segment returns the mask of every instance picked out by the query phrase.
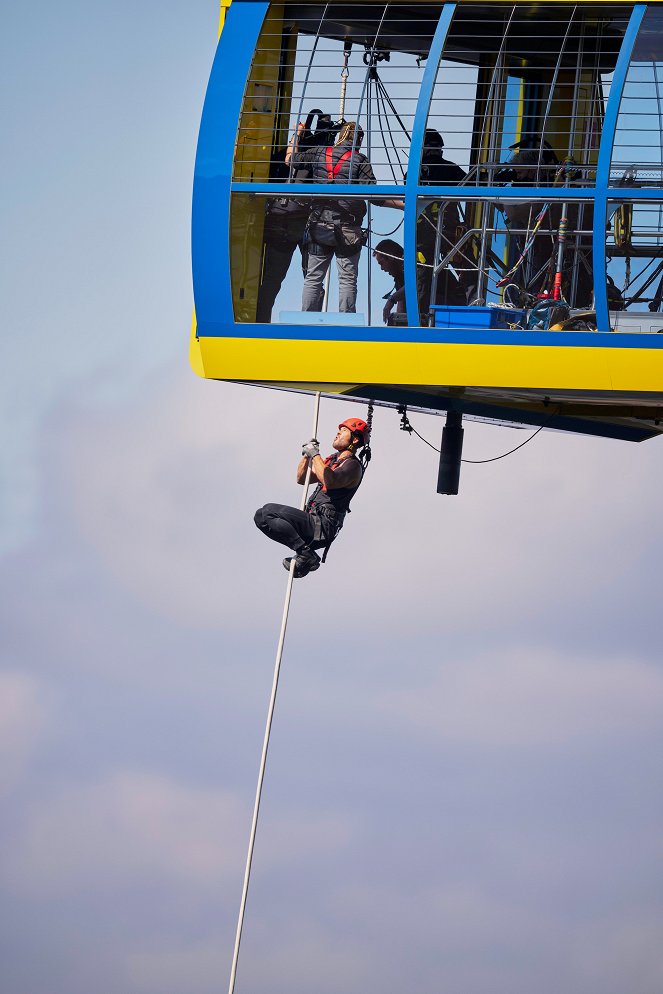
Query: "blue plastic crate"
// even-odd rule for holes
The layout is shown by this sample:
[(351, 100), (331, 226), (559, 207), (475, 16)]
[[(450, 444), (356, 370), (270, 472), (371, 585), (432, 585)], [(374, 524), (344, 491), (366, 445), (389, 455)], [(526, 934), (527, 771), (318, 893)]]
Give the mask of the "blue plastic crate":
[(432, 305), (435, 320), (434, 324), (436, 328), (489, 330), (490, 329), (506, 329), (515, 324), (520, 324), (524, 317), (524, 311), (512, 308), (501, 307)]

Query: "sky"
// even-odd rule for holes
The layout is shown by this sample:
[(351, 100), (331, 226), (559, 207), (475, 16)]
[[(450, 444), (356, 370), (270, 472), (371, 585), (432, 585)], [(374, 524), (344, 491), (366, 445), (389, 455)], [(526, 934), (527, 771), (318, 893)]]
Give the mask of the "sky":
[[(293, 471), (313, 414), (311, 398), (197, 379), (186, 359), (192, 307), (189, 240), (191, 185), (199, 115), (217, 37), (214, 2), (36, 2), (7, 5), (0, 43), (4, 134), (2, 335), (0, 782), (1, 994), (211, 994), (227, 986), (258, 764), (286, 583), (281, 551), (253, 527), (253, 511), (265, 501), (299, 503)], [(463, 467), (459, 497), (436, 495), (436, 453), (400, 430), (396, 412), (377, 410), (370, 470), (326, 566), (295, 586), (236, 987), (238, 994), (295, 994), (416, 990), (424, 994), (657, 994), (661, 991), (663, 664), (661, 660), (660, 560), (661, 441), (632, 444), (546, 432), (500, 463)], [(464, 455), (475, 460), (505, 452), (525, 436), (507, 428), (468, 422)], [(319, 437), (330, 441), (349, 404), (325, 400)], [(414, 427), (437, 444), (441, 419), (413, 414)]]

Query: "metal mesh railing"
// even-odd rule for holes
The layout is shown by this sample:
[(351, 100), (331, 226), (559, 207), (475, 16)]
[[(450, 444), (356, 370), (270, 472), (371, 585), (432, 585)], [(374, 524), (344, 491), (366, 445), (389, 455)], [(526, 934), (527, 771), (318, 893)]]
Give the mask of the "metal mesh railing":
[(615, 136), (610, 174), (611, 184), (632, 187), (663, 186), (663, 12), (654, 7), (646, 13), (634, 48), (623, 91)]
[[(650, 306), (650, 279), (663, 257), (663, 205), (611, 206), (605, 229), (595, 220), (592, 196), (605, 112), (633, 4), (510, 4), (458, 3), (435, 76), (420, 162), (411, 162), (411, 139), (422, 83), (443, 3), (310, 3), (271, 4), (258, 40), (246, 89), (236, 139), (233, 179), (242, 183), (311, 182), (303, 198), (234, 193), (231, 224), (231, 268), (236, 319), (245, 322), (290, 320), (304, 302), (301, 267), (288, 263), (309, 250), (324, 225), (347, 224), (364, 232), (355, 303), (365, 325), (406, 321), (404, 296), (398, 296), (393, 315), (383, 311), (390, 280), (402, 280), (402, 272), (385, 274), (396, 258), (406, 267), (403, 198), (383, 189), (332, 198), (327, 174), (315, 173), (312, 162), (342, 135), (343, 122), (356, 122), (363, 132), (363, 171), (351, 169), (346, 182), (400, 187), (411, 169), (433, 196), (419, 199), (415, 235), (418, 321), (425, 326), (432, 306), (499, 305), (534, 312), (551, 293), (566, 311), (591, 310), (607, 276), (593, 271), (593, 229), (606, 239), (611, 310)], [(619, 187), (663, 186), (663, 49), (663, 11), (648, 12), (633, 52), (617, 124), (610, 182)], [(343, 310), (334, 268), (326, 283), (324, 309)], [(289, 254), (282, 277), (274, 274), (287, 242)], [(521, 187), (544, 188), (528, 201)], [(391, 247), (375, 254), (375, 245), (386, 237)], [(454, 188), (435, 194), (434, 187)]]
[(284, 163), (287, 145), (299, 121), (309, 122), (303, 141), (320, 145), (334, 142), (338, 136), (340, 120), (359, 122), (364, 134), (361, 151), (369, 158), (377, 183), (403, 184), (409, 163), (412, 128), (427, 56), (443, 5), (433, 4), (368, 3), (357, 6), (309, 3), (271, 7), (258, 43), (238, 131), (234, 179), (267, 181), (296, 179)]
[(556, 164), (570, 156), (574, 161), (576, 181), (583, 185), (593, 185), (605, 107), (615, 65), (630, 12), (630, 5), (592, 6), (554, 3), (534, 5), (519, 4), (487, 5), (469, 4), (458, 8), (444, 49), (429, 114), (429, 126), (444, 136), (445, 157), (459, 164), (467, 174), (463, 185), (474, 186), (504, 184), (552, 186)]

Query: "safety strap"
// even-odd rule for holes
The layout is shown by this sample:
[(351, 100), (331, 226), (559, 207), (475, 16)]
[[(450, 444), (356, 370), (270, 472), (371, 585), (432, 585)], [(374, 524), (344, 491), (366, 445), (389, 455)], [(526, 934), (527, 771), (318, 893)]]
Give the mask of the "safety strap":
[(328, 180), (331, 183), (337, 176), (343, 163), (351, 157), (352, 151), (347, 149), (339, 158), (336, 164), (334, 166), (332, 156), (333, 150), (333, 146), (326, 147), (326, 165)]
[[(322, 548), (323, 550), (321, 561), (324, 565), (332, 544), (338, 536), (343, 526), (345, 515), (351, 513), (351, 508), (348, 506), (342, 518), (336, 521), (336, 525), (333, 534)], [(325, 486), (319, 483), (318, 487), (308, 502), (307, 509), (310, 514), (314, 509), (313, 501), (320, 490), (327, 491)], [(325, 465), (331, 465), (332, 469), (339, 461), (338, 457), (334, 454), (324, 459)], [(359, 483), (355, 491), (359, 489), (365, 472), (365, 466), (360, 459), (353, 455), (352, 457), (360, 464), (362, 475)], [(369, 408), (369, 416), (372, 422), (372, 404)]]
[[(309, 497), (306, 509), (310, 511), (314, 504), (315, 498), (319, 492), (327, 492), (326, 486), (322, 483), (318, 482), (317, 486), (313, 494)], [(330, 464), (335, 465), (337, 461), (337, 457), (333, 454), (322, 459), (326, 467), (330, 465)]]

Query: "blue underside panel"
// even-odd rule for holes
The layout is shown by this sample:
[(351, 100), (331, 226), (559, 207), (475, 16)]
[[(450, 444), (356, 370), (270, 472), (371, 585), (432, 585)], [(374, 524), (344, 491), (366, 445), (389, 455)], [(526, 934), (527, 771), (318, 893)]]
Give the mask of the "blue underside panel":
[(400, 404), (436, 411), (453, 411), (472, 416), (548, 428), (554, 430), (634, 442), (641, 442), (658, 435), (658, 429), (653, 427), (642, 427), (631, 424), (618, 424), (596, 418), (573, 416), (544, 411), (537, 412), (475, 401), (451, 399), (420, 391), (409, 391), (401, 386), (394, 388), (371, 385), (354, 389), (352, 393), (355, 397)]

